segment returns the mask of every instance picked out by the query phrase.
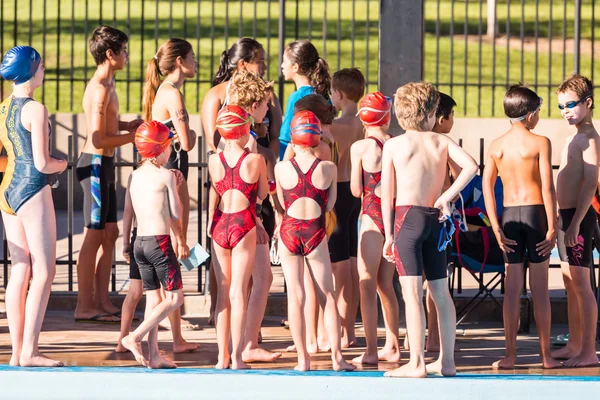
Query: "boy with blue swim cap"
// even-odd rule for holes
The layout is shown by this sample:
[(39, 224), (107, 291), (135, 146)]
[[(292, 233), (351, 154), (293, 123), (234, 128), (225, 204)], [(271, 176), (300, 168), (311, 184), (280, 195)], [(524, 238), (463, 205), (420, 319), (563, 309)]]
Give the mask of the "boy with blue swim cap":
[(60, 173), (68, 166), (66, 160), (54, 158), (50, 155), (49, 146), (50, 129), (47, 109), (32, 98), (35, 90), (43, 84), (44, 72), (39, 53), (30, 46), (17, 46), (7, 52), (0, 66), (0, 75), (6, 80), (13, 81), (13, 90), (10, 96), (0, 104), (0, 149), (5, 148), (7, 156), (1, 158), (0, 169), (4, 174), (0, 188), (0, 205), (11, 257), (11, 275), (6, 291), (6, 306), (12, 345), (11, 366), (31, 366), (54, 367), (63, 366), (62, 362), (51, 359), (41, 353), (38, 346), (40, 332), (55, 273), (56, 245), (56, 222), (49, 175)]

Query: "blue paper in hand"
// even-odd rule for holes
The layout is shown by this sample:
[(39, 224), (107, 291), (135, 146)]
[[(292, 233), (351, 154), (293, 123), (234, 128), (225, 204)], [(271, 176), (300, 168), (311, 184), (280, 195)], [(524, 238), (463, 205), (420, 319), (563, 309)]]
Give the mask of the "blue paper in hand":
[(190, 255), (187, 259), (179, 260), (180, 264), (184, 266), (188, 272), (199, 266), (209, 258), (209, 255), (203, 247), (198, 243), (190, 250)]

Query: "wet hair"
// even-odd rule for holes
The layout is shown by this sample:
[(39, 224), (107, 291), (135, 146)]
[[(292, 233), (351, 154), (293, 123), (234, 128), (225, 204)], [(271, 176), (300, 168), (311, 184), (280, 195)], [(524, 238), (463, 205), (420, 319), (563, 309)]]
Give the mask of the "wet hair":
[(331, 87), (334, 89), (342, 92), (351, 100), (358, 103), (365, 93), (366, 83), (365, 77), (359, 69), (355, 68), (345, 68), (334, 73), (331, 82)]
[(178, 67), (176, 62), (179, 57), (185, 59), (192, 51), (192, 45), (186, 40), (176, 38), (172, 38), (165, 42), (158, 50), (156, 54), (148, 63), (146, 71), (146, 82), (143, 91), (143, 116), (146, 121), (152, 120), (152, 107), (156, 97), (156, 93), (161, 83), (160, 76), (164, 76), (174, 71)]
[(231, 79), (231, 83), (228, 89), (228, 100), (229, 104), (234, 104), (246, 109), (251, 107), (255, 103), (261, 102), (269, 93), (273, 91), (273, 82), (267, 82), (257, 75), (247, 71), (237, 71)]
[(259, 42), (251, 38), (241, 38), (228, 49), (223, 51), (220, 58), (220, 65), (212, 81), (213, 86), (215, 86), (230, 79), (236, 70), (240, 61), (250, 62), (255, 61), (260, 51), (264, 49)]
[[(572, 91), (577, 94), (580, 100), (586, 97), (593, 98), (593, 85), (591, 80), (584, 76), (577, 74), (571, 74), (568, 78), (563, 81), (555, 93), (565, 93), (568, 91)], [(594, 107), (594, 103), (592, 103), (592, 110)]]
[(120, 54), (123, 44), (128, 43), (128, 37), (124, 32), (106, 25), (99, 25), (93, 32), (88, 41), (89, 48), (97, 66), (103, 63), (107, 60), (106, 52), (110, 49), (116, 54)]
[(504, 100), (504, 109), (505, 115), (509, 118), (519, 118), (525, 116), (529, 113), (537, 110), (541, 103), (541, 99), (539, 97), (534, 91), (520, 83), (515, 85), (510, 86), (505, 95)]
[(438, 106), (436, 110), (436, 118), (442, 117), (449, 120), (453, 108), (457, 106), (457, 104), (453, 98), (445, 93), (439, 92), (440, 100)]
[(311, 85), (317, 93), (328, 99), (330, 95), (331, 79), (327, 62), (319, 56), (318, 52), (314, 45), (309, 40), (300, 40), (289, 43), (285, 50), (285, 53), (292, 64), (296, 64), (299, 66), (298, 73), (308, 78)]
[(424, 131), (429, 116), (437, 109), (439, 102), (439, 93), (432, 84), (421, 82), (412, 82), (401, 87), (395, 92), (394, 108), (399, 124), (405, 130), (409, 130)]
[(311, 94), (300, 99), (296, 102), (293, 110), (294, 114), (306, 110), (310, 111), (316, 115), (322, 125), (331, 125), (334, 119), (335, 109), (321, 94)]

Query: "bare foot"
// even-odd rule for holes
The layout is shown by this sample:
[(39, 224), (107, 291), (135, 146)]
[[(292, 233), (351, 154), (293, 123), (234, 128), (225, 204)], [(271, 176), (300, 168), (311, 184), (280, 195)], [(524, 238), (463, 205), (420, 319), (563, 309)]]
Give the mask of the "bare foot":
[(298, 363), (298, 365), (294, 367), (294, 370), (298, 371), (302, 371), (302, 372), (311, 370), (310, 369), (310, 360), (305, 360), (303, 361), (299, 360)]
[(306, 348), (308, 353), (311, 354), (316, 354), (320, 351), (319, 350), (317, 343), (307, 343)]
[(232, 360), (231, 368), (234, 370), (240, 370), (247, 369), (251, 369), (251, 366), (247, 364), (241, 360), (237, 361), (234, 361)]
[(356, 339), (352, 340), (346, 337), (342, 337), (341, 340), (341, 348), (345, 349), (347, 348), (354, 347), (356, 343)]
[(506, 356), (503, 358), (493, 363), (492, 366), (495, 369), (513, 369), (516, 361), (516, 356)]
[(542, 358), (543, 368), (546, 369), (550, 369), (561, 368), (563, 367), (562, 363), (555, 359), (551, 357), (547, 358)]
[(120, 309), (115, 306), (110, 302), (109, 302), (105, 304), (100, 304), (98, 307), (102, 312), (110, 314), (115, 314), (121, 311)]
[(282, 356), (282, 353), (274, 352), (274, 353), (262, 348), (255, 348), (251, 349), (247, 349), (242, 352), (242, 360), (247, 363), (256, 362), (273, 362)]
[(405, 378), (422, 378), (426, 377), (427, 373), (425, 366), (423, 362), (409, 362), (409, 363), (391, 371), (385, 372), (384, 376), (388, 377)]
[(328, 340), (321, 336), (320, 335), (317, 339), (317, 343), (318, 349), (320, 352), (328, 352), (331, 350), (331, 346)]
[(174, 341), (173, 346), (173, 352), (176, 354), (186, 353), (193, 352), (200, 348), (200, 344), (194, 343), (190, 343), (186, 341), (182, 339), (176, 343)]
[(399, 362), (401, 359), (401, 353), (395, 348), (385, 348), (385, 347), (378, 351), (378, 359), (381, 361), (395, 362)]
[(456, 376), (456, 367), (454, 361), (449, 361), (443, 362), (439, 359), (434, 362), (426, 365), (427, 374), (438, 374), (446, 377), (451, 376)]
[(229, 369), (230, 359), (230, 358), (228, 355), (227, 357), (223, 359), (219, 358), (217, 364), (215, 365), (215, 369)]
[(369, 354), (368, 356), (366, 352), (361, 355), (353, 359), (352, 360), (353, 363), (360, 364), (374, 365), (378, 365), (378, 359), (379, 361), (378, 355)]
[(46, 356), (39, 352), (38, 352), (28, 357), (21, 354), (19, 361), (19, 365), (22, 367), (62, 367), (65, 365), (61, 361), (57, 361), (50, 358)]
[[(307, 345), (307, 352), (310, 354), (316, 354), (320, 351), (323, 352), (327, 352), (331, 349), (330, 348), (325, 350), (320, 348), (316, 348), (313, 346)], [(291, 345), (287, 347), (285, 351), (288, 352), (296, 352), (297, 350), (295, 345)]]
[(356, 366), (349, 363), (342, 358), (339, 361), (333, 360), (333, 369), (338, 372), (343, 371), (354, 371), (356, 368)]
[(568, 360), (563, 363), (564, 366), (570, 368), (574, 368), (593, 367), (598, 366), (599, 361), (598, 357), (595, 352), (587, 354), (581, 354), (574, 357)]
[(9, 365), (12, 366), (19, 366), (20, 355), (18, 354), (12, 354), (10, 361), (9, 360)]
[(296, 347), (295, 345), (291, 345), (287, 347), (285, 351), (288, 352), (296, 352), (297, 350), (296, 351)]
[(121, 339), (121, 344), (128, 350), (132, 352), (137, 362), (144, 366), (148, 366), (148, 362), (146, 358), (142, 355), (142, 347), (140, 342), (135, 342), (131, 336), (131, 334)]
[(115, 352), (118, 353), (124, 353), (129, 352), (129, 350), (121, 344), (121, 340), (120, 339), (116, 348), (115, 347)]
[(182, 318), (180, 323), (182, 331), (183, 330), (199, 330), (200, 328), (201, 327), (197, 324), (194, 324), (187, 320), (183, 319)]
[(159, 356), (150, 359), (148, 363), (148, 368), (155, 369), (173, 369), (177, 368), (177, 365), (173, 362)]
[(567, 360), (577, 356), (580, 353), (581, 349), (576, 349), (567, 345), (566, 346), (562, 348), (551, 353), (551, 357), (558, 360)]

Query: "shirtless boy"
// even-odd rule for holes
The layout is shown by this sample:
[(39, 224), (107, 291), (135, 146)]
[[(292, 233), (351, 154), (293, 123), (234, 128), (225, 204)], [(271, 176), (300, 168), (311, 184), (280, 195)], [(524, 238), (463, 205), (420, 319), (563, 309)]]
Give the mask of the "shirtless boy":
[[(158, 324), (172, 312), (182, 306), (184, 298), (182, 281), (178, 259), (186, 259), (189, 255), (189, 250), (182, 236), (181, 225), (179, 221), (182, 215), (182, 205), (177, 192), (177, 175), (162, 166), (168, 162), (171, 151), (171, 135), (169, 130), (164, 124), (154, 121), (149, 121), (140, 126), (135, 137), (135, 142), (142, 159), (142, 165), (131, 174), (127, 190), (125, 214), (135, 213), (137, 221), (137, 234), (133, 251), (146, 292), (146, 315), (144, 320), (135, 331), (121, 339), (121, 344), (127, 349), (132, 352), (139, 363), (150, 368), (176, 368), (176, 364), (161, 357), (158, 346)], [(141, 341), (148, 334), (149, 357), (145, 358), (142, 353)], [(131, 234), (131, 224), (128, 222), (123, 236), (127, 240)], [(173, 249), (170, 233), (172, 229), (176, 240), (177, 247)], [(160, 292), (161, 286), (165, 292), (164, 301)], [(129, 247), (126, 240), (125, 247)]]
[(597, 188), (600, 147), (600, 137), (592, 123), (592, 111), (594, 107), (593, 88), (591, 80), (579, 75), (572, 75), (561, 84), (557, 90), (559, 110), (570, 126), (575, 126), (576, 131), (567, 138), (562, 154), (557, 180), (557, 196), (559, 212), (558, 231), (558, 247), (561, 260), (569, 265), (562, 264), (563, 278), (568, 298), (569, 336), (568, 346), (552, 353), (554, 358), (567, 360), (562, 364), (567, 367), (578, 367), (595, 366), (599, 362), (595, 348), (595, 341), (598, 310), (591, 286), (589, 269), (592, 261), (592, 239), (596, 224), (596, 215), (590, 204)]
[[(554, 368), (562, 366), (550, 355), (550, 338), (551, 318), (548, 285), (548, 272), (550, 252), (555, 247), (556, 205), (556, 195), (553, 182), (551, 157), (552, 152), (550, 139), (530, 132), (538, 123), (542, 99), (530, 89), (521, 85), (514, 85), (509, 88), (504, 99), (504, 110), (511, 123), (511, 127), (504, 135), (493, 141), (489, 149), (483, 176), (483, 191), (486, 208), (497, 241), (504, 254), (506, 265), (506, 282), (503, 306), (503, 318), (505, 330), (506, 354), (504, 358), (494, 363), (492, 367), (502, 369), (513, 369), (517, 355), (516, 344), (521, 296), (524, 282), (524, 258), (527, 254), (530, 271), (529, 281), (533, 299), (535, 319), (540, 340), (543, 368)], [(499, 174), (504, 188), (504, 210), (501, 223), (497, 218), (494, 186)]]
[[(407, 330), (411, 341), (409, 363), (385, 374), (386, 376), (423, 378), (428, 373), (440, 373), (445, 376), (455, 375), (454, 353), (456, 313), (448, 288), (445, 248), (449, 239), (448, 222), (441, 222), (442, 217), (450, 218), (450, 202), (470, 181), (477, 172), (477, 164), (467, 153), (449, 138), (431, 131), (435, 123), (435, 113), (439, 100), (439, 94), (431, 84), (421, 83), (408, 83), (395, 92), (394, 107), (399, 124), (407, 133), (387, 141), (383, 151), (381, 184), (382, 190), (381, 202), (385, 234), (384, 256), (390, 261), (395, 261), (406, 307)], [(441, 349), (438, 360), (426, 367), (424, 360), (425, 319), (423, 303), (422, 275), (424, 271), (438, 314), (441, 342)], [(449, 160), (454, 161), (462, 170), (448, 190), (442, 192)]]
[[(87, 129), (87, 138), (78, 162), (76, 172), (84, 193), (84, 237), (77, 263), (78, 299), (74, 315), (76, 321), (104, 323), (111, 322), (119, 323), (120, 310), (110, 302), (108, 291), (114, 247), (119, 234), (117, 223), (117, 205), (114, 168), (114, 156), (115, 148), (133, 142), (135, 131), (142, 121), (138, 120), (123, 122), (118, 119), (119, 105), (115, 89), (114, 74), (125, 67), (128, 58), (127, 43), (127, 35), (116, 29), (102, 25), (95, 29), (89, 41), (90, 50), (97, 65), (97, 69), (85, 90), (83, 104)], [(120, 131), (128, 131), (128, 134), (119, 134)]]

